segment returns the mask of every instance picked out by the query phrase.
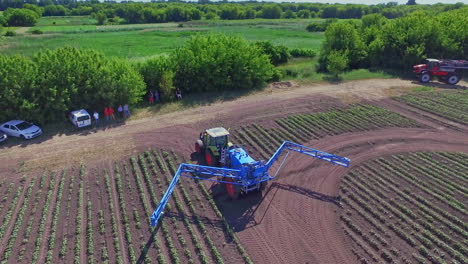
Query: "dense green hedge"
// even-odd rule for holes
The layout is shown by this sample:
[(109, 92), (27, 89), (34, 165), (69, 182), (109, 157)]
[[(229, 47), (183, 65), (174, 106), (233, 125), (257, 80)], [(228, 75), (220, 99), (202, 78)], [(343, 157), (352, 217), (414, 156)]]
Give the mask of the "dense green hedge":
[(415, 64), (422, 62), (426, 58), (443, 58), (464, 59), (468, 58), (468, 8), (464, 7), (435, 15), (425, 12), (416, 12), (404, 17), (393, 19), (388, 19), (378, 13), (362, 17), (362, 23), (342, 22), (331, 24), (326, 31), (321, 53), (319, 60), (321, 70), (326, 70), (330, 55), (343, 57), (347, 63), (346, 68), (351, 69), (363, 67), (409, 69)]
[[(199, 92), (258, 88), (279, 74), (271, 63), (270, 58), (256, 43), (250, 43), (241, 37), (213, 34), (194, 36), (168, 56), (159, 56), (137, 64), (131, 64), (126, 60), (106, 57), (99, 52), (68, 47), (38, 52), (31, 58), (18, 55), (12, 56), (0, 55), (0, 107), (2, 111), (0, 122), (15, 118), (31, 120), (41, 123), (63, 120), (67, 111), (83, 108), (100, 111), (105, 107), (128, 103), (134, 104), (142, 100), (147, 92), (158, 90), (164, 100), (174, 100), (176, 86), (185, 92)], [(278, 48), (270, 44), (273, 51)]]
[(12, 56), (0, 55), (0, 109), (2, 109), (1, 121), (16, 118), (31, 120), (41, 123), (63, 120), (67, 111), (82, 108), (101, 111), (104, 107), (127, 103), (131, 104), (140, 101), (145, 91), (145, 84), (140, 74), (126, 61), (107, 57), (93, 50), (79, 50), (75, 48), (66, 47), (54, 50), (43, 51), (35, 54), (33, 58), (28, 58), (18, 55)]

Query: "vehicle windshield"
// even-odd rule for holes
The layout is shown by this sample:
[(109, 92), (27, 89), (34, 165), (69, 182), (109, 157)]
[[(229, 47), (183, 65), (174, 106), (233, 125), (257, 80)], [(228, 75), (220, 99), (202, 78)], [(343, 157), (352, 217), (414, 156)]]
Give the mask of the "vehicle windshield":
[(77, 118), (77, 121), (84, 121), (89, 119), (89, 116), (81, 116)]
[(29, 128), (33, 126), (31, 123), (25, 122), (23, 122), (16, 125), (16, 127), (20, 130), (24, 130)]

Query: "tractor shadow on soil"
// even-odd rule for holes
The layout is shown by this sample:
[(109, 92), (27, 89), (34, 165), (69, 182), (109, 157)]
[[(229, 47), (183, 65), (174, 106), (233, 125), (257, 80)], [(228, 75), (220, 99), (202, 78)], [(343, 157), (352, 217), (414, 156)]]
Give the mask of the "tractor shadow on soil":
[[(341, 208), (340, 197), (332, 196), (316, 192), (302, 187), (276, 182), (271, 182), (263, 193), (256, 192), (248, 194), (235, 201), (224, 195), (213, 193), (215, 202), (236, 233), (262, 223), (278, 191), (282, 190), (295, 193), (314, 199), (333, 204)], [(260, 206), (263, 206), (262, 212), (258, 211)], [(269, 204), (262, 205), (264, 202)]]

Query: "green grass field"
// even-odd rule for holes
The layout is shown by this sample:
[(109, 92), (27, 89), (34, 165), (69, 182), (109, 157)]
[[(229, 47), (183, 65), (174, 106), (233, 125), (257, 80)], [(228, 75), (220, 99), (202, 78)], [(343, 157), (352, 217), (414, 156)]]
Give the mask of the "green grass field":
[(94, 26), (95, 20), (88, 17), (42, 17), (37, 26), (31, 28), (29, 32), (35, 29), (43, 30), (43, 35), (33, 35), (29, 33), (4, 40), (1, 48), (1, 53), (31, 55), (38, 50), (61, 47), (66, 45), (84, 48), (92, 48), (100, 51), (110, 56), (115, 56), (139, 60), (163, 53), (167, 53), (177, 47), (182, 45), (187, 38), (194, 34), (202, 34), (213, 32), (240, 35), (251, 41), (264, 40), (269, 40), (276, 44), (282, 44), (292, 48), (312, 48), (318, 50), (324, 34), (318, 33), (310, 33), (305, 30), (306, 25), (314, 20), (301, 20), (297, 19), (289, 20), (267, 20), (263, 19), (230, 21), (211, 20), (187, 22), (181, 27), (176, 23), (104, 26)]
[[(0, 46), (0, 52), (8, 54), (21, 54), (29, 56), (41, 49), (50, 49), (68, 46), (96, 49), (109, 56), (114, 56), (136, 60), (140, 60), (164, 53), (169, 53), (177, 47), (182, 45), (193, 34), (222, 33), (242, 36), (251, 41), (270, 41), (276, 44), (281, 44), (291, 48), (310, 48), (319, 52), (324, 33), (310, 33), (305, 30), (306, 26), (313, 21), (318, 21), (322, 19), (275, 19), (225, 20), (203, 20), (180, 23), (143, 24), (98, 26), (95, 19), (85, 16), (80, 17), (42, 17), (36, 26), (29, 29), (28, 33), (9, 38), (4, 38)], [(328, 80), (329, 76), (315, 71), (317, 59), (301, 59), (292, 59), (288, 64), (279, 67), (283, 72), (283, 79), (288, 80), (292, 79), (306, 82)], [(341, 76), (342, 80), (350, 80), (370, 78), (388, 78), (393, 76), (380, 72), (372, 72), (362, 69), (346, 72)], [(30, 32), (35, 29), (39, 29), (45, 33), (42, 35), (31, 35)]]

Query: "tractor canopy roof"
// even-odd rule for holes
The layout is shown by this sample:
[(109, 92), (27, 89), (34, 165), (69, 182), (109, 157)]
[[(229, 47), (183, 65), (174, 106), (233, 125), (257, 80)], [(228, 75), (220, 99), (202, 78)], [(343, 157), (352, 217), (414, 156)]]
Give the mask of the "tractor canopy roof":
[(224, 136), (229, 135), (229, 131), (224, 128), (220, 127), (216, 128), (212, 128), (205, 131), (208, 133), (209, 137), (210, 136), (214, 138)]
[(441, 61), (437, 59), (433, 59), (429, 58), (426, 60), (429, 62), (433, 62), (431, 61), (435, 62), (439, 62)]

